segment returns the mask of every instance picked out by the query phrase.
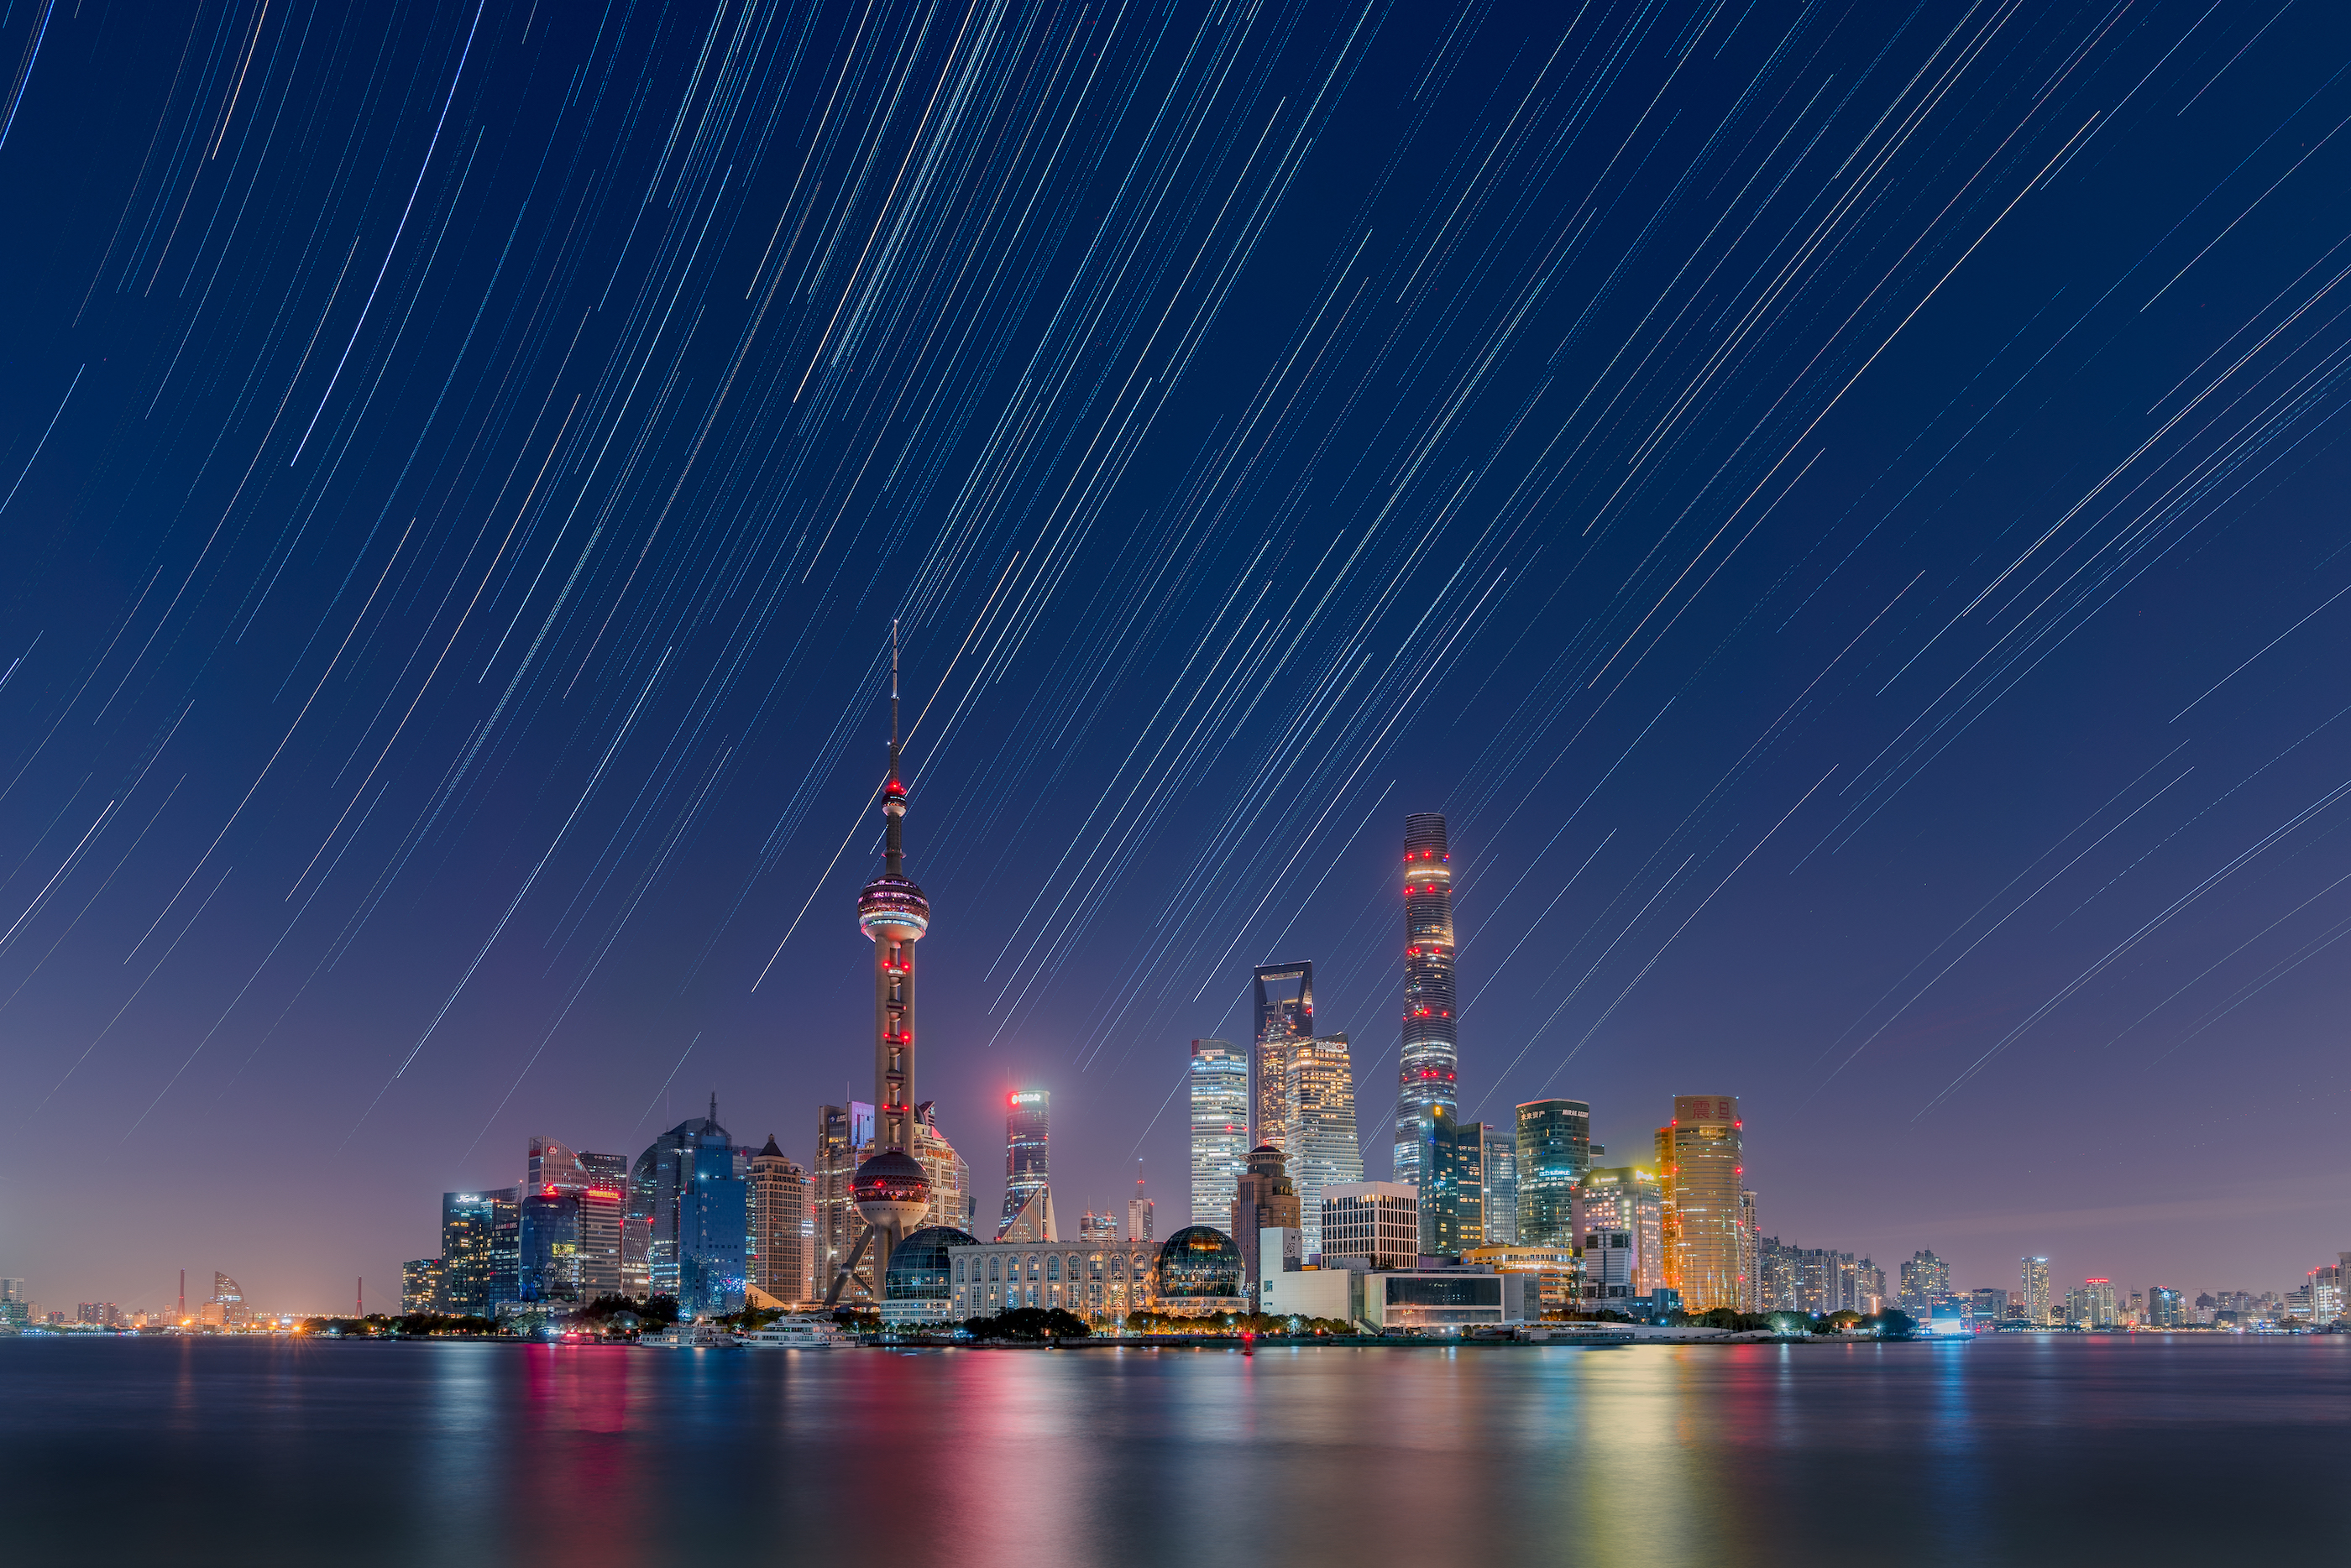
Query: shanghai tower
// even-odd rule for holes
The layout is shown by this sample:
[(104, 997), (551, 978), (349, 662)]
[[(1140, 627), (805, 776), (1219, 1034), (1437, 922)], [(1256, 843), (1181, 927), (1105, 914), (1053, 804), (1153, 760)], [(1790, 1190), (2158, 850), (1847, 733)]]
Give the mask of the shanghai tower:
[(1405, 992), (1400, 1057), (1400, 1085), (1395, 1120), (1394, 1180), (1418, 1187), (1432, 1174), (1420, 1168), (1429, 1125), (1440, 1106), (1449, 1115), (1458, 1110), (1454, 933), (1446, 820), (1441, 813), (1415, 813), (1405, 817), (1404, 888), (1406, 940)]

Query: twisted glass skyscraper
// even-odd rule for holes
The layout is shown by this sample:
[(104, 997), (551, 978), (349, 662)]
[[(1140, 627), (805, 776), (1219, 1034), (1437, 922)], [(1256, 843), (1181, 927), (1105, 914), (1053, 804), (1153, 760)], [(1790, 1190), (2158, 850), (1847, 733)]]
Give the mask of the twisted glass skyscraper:
[(1458, 1111), (1458, 1050), (1455, 1016), (1455, 947), (1446, 818), (1438, 813), (1416, 813), (1406, 817), (1404, 888), (1406, 940), (1405, 998), (1400, 1057), (1400, 1087), (1395, 1116), (1394, 1179), (1418, 1188), (1426, 1184), (1421, 1151), (1428, 1143), (1433, 1115), (1441, 1106), (1449, 1117)]

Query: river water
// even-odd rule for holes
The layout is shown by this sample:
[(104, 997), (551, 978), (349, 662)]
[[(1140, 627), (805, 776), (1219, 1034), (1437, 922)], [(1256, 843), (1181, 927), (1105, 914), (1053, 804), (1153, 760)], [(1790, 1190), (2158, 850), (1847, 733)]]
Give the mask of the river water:
[(1791, 1564), (2230, 1563), (2303, 1551), (2311, 1562), (2346, 1562), (2345, 1474), (2351, 1460), (2351, 1339), (2049, 1335), (1958, 1344), (1218, 1351), (682, 1352), (456, 1343), (50, 1339), (0, 1341), (0, 1540), (11, 1563), (526, 1564), (746, 1563), (1070, 1564)]

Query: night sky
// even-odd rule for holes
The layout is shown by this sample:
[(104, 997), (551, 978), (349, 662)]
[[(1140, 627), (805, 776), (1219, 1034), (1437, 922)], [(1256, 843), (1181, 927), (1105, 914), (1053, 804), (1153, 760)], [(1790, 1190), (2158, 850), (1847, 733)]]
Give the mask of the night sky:
[(9, 304), (0, 391), (0, 1266), (45, 1303), (167, 1304), (180, 1267), (287, 1309), (392, 1299), (400, 1260), (434, 1252), (442, 1190), (517, 1181), (530, 1134), (630, 1155), (716, 1095), (728, 1127), (807, 1160), (820, 1101), (872, 1097), (870, 961), (853, 897), (878, 867), (890, 621), (905, 639), (909, 870), (928, 890), (920, 1085), (997, 1210), (1007, 1086), (1050, 1088), (1062, 1223), (1149, 1179), (1165, 1232), (1187, 1210), (1182, 1073), (1192, 1036), (1247, 1037), (1249, 966), (1311, 959), (1322, 1027), (1353, 1033), (1366, 1165), (1385, 1173), (1401, 1001), (1403, 816), (1447, 812), (1458, 888), (1464, 1118), (1546, 1094), (1587, 1098), (1613, 1158), (1642, 1158), (1675, 1093), (1740, 1095), (1763, 1230), (1793, 1244), (1953, 1260), (1955, 1285), (2015, 1284), (2019, 1253), (2048, 1253), (2057, 1281), (2283, 1290), (2346, 1246), (2343, 936), (2351, 932), (2351, 535), (2343, 512), (2351, 350), (2351, 26), (2329, 5), (1609, 0), (1542, 6), (920, 0), (390, 4), (16, 0), (0, 24), (0, 294)]

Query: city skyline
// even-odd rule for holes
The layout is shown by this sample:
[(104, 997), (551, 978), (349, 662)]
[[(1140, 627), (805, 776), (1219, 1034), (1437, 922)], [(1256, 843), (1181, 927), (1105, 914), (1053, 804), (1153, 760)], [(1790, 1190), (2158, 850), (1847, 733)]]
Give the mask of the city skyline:
[[(855, 1244), (844, 1188), (878, 1120), (991, 1229), (1006, 1096), (1050, 1092), (1061, 1220), (1123, 1210), (1138, 1159), (1179, 1231), (1194, 1040), (1257, 1046), (1256, 971), (1311, 966), (1318, 1104), (1351, 1091), (1364, 1180), (1393, 1175), (1405, 1074), (1484, 1132), (1539, 1100), (1588, 1104), (1595, 1168), (1639, 1166), (1677, 1095), (1736, 1098), (1764, 1231), (1889, 1269), (1928, 1246), (1972, 1290), (2046, 1254), (2055, 1300), (2091, 1279), (2277, 1290), (2335, 1253), (2345, 785), (2342, 326), (2332, 185), (2351, 165), (2333, 14), (2017, 8), (1600, 7), (1084, 7), (949, 27), (903, 4), (597, 15), (493, 0), (369, 31), (329, 6), (198, 11), (149, 29), (118, 8), (16, 8), (0, 179), (27, 244), (5, 254), (10, 376), (0, 380), (0, 1056), (13, 1115), (0, 1146), (0, 1271), (41, 1296), (152, 1303), (219, 1268), (255, 1300), (328, 1306), (432, 1253), (439, 1195), (517, 1188), (527, 1140), (634, 1152), (719, 1104), (740, 1146), (775, 1138), (829, 1217), (815, 1269)], [(896, 648), (922, 893), (949, 915), (922, 944), (922, 1084), (889, 1078), (913, 984), (845, 915), (893, 849), (881, 751)], [(567, 1175), (529, 1218), (551, 1269), (612, 1218)]]

